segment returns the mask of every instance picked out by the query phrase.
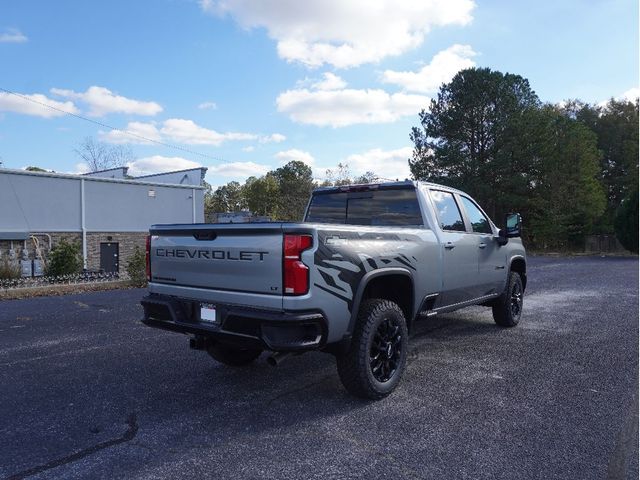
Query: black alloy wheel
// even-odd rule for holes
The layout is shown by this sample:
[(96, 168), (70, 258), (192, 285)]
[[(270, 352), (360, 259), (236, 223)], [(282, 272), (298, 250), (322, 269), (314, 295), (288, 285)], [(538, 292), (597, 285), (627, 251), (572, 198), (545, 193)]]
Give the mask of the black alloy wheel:
[(400, 326), (393, 316), (383, 320), (379, 325), (373, 337), (370, 352), (370, 365), (372, 373), (375, 379), (382, 383), (389, 381), (398, 369), (402, 352), (402, 337), (400, 334)]
[(520, 282), (514, 282), (511, 289), (511, 295), (510, 299), (511, 309), (511, 314), (513, 318), (519, 318), (522, 311), (523, 297), (522, 288)]
[(524, 290), (522, 280), (519, 274), (515, 272), (510, 272), (505, 289), (500, 297), (492, 302), (493, 317), (496, 324), (502, 327), (514, 327), (519, 323), (523, 310), (523, 302)]

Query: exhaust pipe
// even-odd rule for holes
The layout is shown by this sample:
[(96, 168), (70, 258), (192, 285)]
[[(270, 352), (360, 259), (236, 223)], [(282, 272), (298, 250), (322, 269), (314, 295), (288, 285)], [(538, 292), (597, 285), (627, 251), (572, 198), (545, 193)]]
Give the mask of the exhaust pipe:
[(282, 363), (285, 359), (291, 356), (293, 354), (290, 352), (277, 352), (267, 357), (267, 362), (270, 366), (275, 367)]

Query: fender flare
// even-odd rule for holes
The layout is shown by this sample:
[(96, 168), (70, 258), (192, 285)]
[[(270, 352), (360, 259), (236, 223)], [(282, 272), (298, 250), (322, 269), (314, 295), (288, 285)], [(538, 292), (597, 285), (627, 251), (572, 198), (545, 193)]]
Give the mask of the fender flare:
[(390, 267), (373, 270), (366, 273), (361, 279), (353, 299), (351, 315), (348, 326), (347, 335), (350, 336), (353, 332), (357, 318), (362, 297), (369, 283), (374, 279), (385, 276), (392, 275), (402, 275), (408, 277), (411, 282), (412, 288), (412, 294), (413, 300), (410, 306), (411, 312), (411, 318), (407, 318), (407, 327), (411, 324), (415, 315), (413, 302), (415, 304), (415, 284), (413, 276), (407, 269), (396, 267)]
[(509, 258), (509, 268), (508, 270), (509, 274), (513, 271), (512, 268), (513, 263), (517, 260), (519, 261), (520, 260), (524, 263), (525, 267), (525, 271), (522, 276), (523, 276), (522, 281), (523, 279), (523, 291), (526, 291), (527, 279), (526, 271), (527, 263), (526, 259), (523, 255), (517, 254)]

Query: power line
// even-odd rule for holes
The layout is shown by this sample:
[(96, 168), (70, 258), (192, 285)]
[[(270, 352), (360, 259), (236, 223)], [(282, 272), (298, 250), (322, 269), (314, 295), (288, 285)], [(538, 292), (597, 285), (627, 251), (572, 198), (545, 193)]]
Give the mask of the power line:
[(13, 95), (24, 100), (38, 105), (76, 118), (115, 131), (152, 143), (177, 150), (194, 155), (217, 161), (222, 161), (221, 158), (195, 151), (182, 147), (157, 140), (151, 139), (138, 134), (123, 130), (101, 122), (76, 114), (28, 97), (19, 93), (0, 87), (0, 91)]

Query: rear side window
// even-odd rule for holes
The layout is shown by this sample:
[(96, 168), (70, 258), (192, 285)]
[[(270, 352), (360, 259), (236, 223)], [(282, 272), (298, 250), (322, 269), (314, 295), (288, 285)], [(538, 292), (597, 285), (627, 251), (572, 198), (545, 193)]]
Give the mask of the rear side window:
[(308, 211), (306, 218), (306, 222), (321, 223), (332, 223), (341, 224), (345, 223), (346, 211), (346, 193), (332, 193), (328, 194), (319, 194), (313, 196)]
[(475, 204), (469, 199), (461, 195), (462, 202), (467, 213), (467, 215), (471, 224), (473, 232), (478, 233), (484, 233), (489, 234), (493, 233), (488, 219)]
[(386, 189), (380, 190), (357, 192), (341, 192), (325, 194), (315, 194), (312, 198), (306, 221), (314, 223), (329, 223), (378, 226), (424, 226), (423, 221), (415, 189)]
[(448, 192), (435, 190), (431, 190), (431, 196), (434, 202), (440, 225), (442, 230), (457, 231), (465, 231), (465, 226), (458, 206), (452, 194)]

